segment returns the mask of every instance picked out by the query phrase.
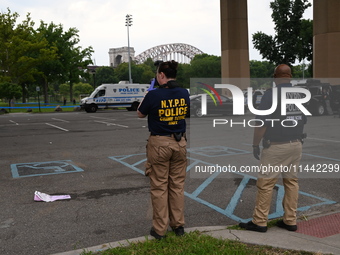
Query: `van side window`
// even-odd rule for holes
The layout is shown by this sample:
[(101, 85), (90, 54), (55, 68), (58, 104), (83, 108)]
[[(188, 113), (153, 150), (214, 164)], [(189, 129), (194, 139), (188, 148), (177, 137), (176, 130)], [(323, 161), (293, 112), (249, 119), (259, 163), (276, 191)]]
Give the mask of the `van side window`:
[(99, 90), (97, 94), (96, 94), (94, 98), (105, 96), (105, 90)]

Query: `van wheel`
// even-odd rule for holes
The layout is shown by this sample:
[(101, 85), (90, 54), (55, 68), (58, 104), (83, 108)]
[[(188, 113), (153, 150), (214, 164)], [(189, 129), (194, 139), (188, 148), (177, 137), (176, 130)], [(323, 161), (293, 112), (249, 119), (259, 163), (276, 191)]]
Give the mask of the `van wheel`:
[(324, 115), (325, 113), (325, 107), (321, 104), (317, 104), (315, 111), (315, 114), (319, 116)]
[(85, 111), (88, 113), (96, 112), (97, 110), (97, 105), (93, 104), (91, 104), (91, 105), (85, 108)]
[(137, 111), (137, 109), (139, 105), (139, 103), (138, 102), (134, 102), (131, 106), (132, 107), (128, 107), (131, 109), (126, 108), (130, 111)]

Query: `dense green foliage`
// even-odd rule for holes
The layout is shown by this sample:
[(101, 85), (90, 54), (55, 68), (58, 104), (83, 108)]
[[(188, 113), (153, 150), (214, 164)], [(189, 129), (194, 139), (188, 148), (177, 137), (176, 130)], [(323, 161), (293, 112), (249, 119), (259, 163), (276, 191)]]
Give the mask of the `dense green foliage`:
[[(80, 41), (78, 28), (70, 28), (66, 31), (61, 24), (57, 25), (53, 23), (48, 24), (41, 21), (38, 27), (34, 28), (35, 24), (28, 13), (24, 21), (18, 22), (19, 13), (12, 13), (8, 8), (6, 12), (0, 12), (0, 99), (21, 99), (23, 103), (30, 97), (35, 97), (39, 94), (46, 104), (50, 100), (60, 101), (65, 98), (71, 101), (83, 94), (88, 94), (96, 87), (104, 83), (115, 83), (128, 80), (128, 63), (122, 63), (117, 68), (107, 67), (89, 67), (92, 63), (91, 58), (93, 51), (92, 47), (83, 48), (78, 45)], [(304, 10), (310, 6), (307, 0), (274, 0), (270, 5), (273, 11), (272, 17), (274, 21), (276, 33), (274, 37), (259, 32), (253, 35), (253, 43), (267, 61), (250, 61), (250, 72), (251, 78), (270, 78), (276, 64), (283, 63), (292, 64), (295, 60), (312, 59), (312, 21), (301, 19)], [(190, 88), (190, 78), (217, 78), (221, 76), (221, 57), (205, 54), (201, 54), (194, 57), (189, 64), (179, 64), (177, 79), (180, 84), (186, 88)], [(156, 67), (152, 59), (148, 59), (142, 64), (132, 63), (131, 69), (133, 83), (150, 83), (156, 72)], [(311, 77), (311, 67), (297, 66), (293, 68), (294, 78)], [(259, 79), (256, 84), (251, 84), (255, 89), (263, 85)], [(39, 87), (41, 92), (36, 92)]]
[[(201, 54), (194, 57), (190, 64), (179, 64), (178, 69), (177, 81), (183, 86), (187, 88), (190, 86), (190, 78), (213, 78), (221, 76), (221, 57), (205, 54)], [(119, 81), (128, 81), (128, 63), (121, 63), (118, 67), (114, 69), (110, 67), (101, 67), (96, 69), (95, 77), (95, 81), (92, 80), (91, 84), (95, 84), (96, 87), (104, 83), (116, 83)], [(131, 63), (131, 74), (133, 82), (143, 84), (149, 84), (153, 77), (154, 79), (157, 68), (154, 64), (154, 62), (150, 57), (143, 64), (139, 64)]]
[(118, 77), (117, 77), (113, 68), (109, 67), (100, 67), (95, 70), (95, 79), (93, 79), (93, 83), (91, 84), (95, 84), (95, 87), (105, 83), (118, 83), (119, 81)]
[(2, 82), (4, 83), (0, 83), (0, 98), (5, 98), (10, 102), (11, 99), (19, 98), (21, 95), (20, 86), (17, 86), (19, 85), (8, 82)]
[(17, 21), (20, 14), (12, 13), (8, 8), (6, 13), (0, 13), (0, 82), (10, 82), (21, 86), (22, 90), (21, 97), (24, 103), (28, 96), (27, 93), (37, 86), (41, 87), (46, 103), (48, 100), (48, 94), (53, 88), (52, 84), (57, 83), (70, 82), (70, 98), (72, 98), (72, 84), (79, 82), (81, 77), (86, 77), (87, 73), (84, 71), (91, 62), (91, 56), (93, 52), (92, 46), (84, 49), (77, 45), (79, 41), (78, 31), (75, 27), (68, 30), (64, 30), (62, 25), (47, 24), (42, 21), (40, 25), (36, 30), (34, 27), (35, 23), (31, 19), (30, 14), (27, 14), (26, 19), (19, 23)]
[[(131, 74), (133, 82), (133, 83), (148, 84), (155, 75), (155, 73), (149, 65), (143, 64), (141, 64), (137, 65), (133, 63), (131, 65)], [(121, 63), (115, 70), (115, 72), (119, 80), (122, 81), (122, 80), (127, 81), (129, 80), (128, 63)]]
[(282, 63), (290, 65), (294, 64), (296, 60), (302, 61), (303, 59), (312, 60), (312, 46), (313, 40), (312, 21), (302, 19), (302, 15), (307, 8), (312, 5), (307, 0), (275, 0), (270, 3), (270, 7), (273, 11), (272, 14), (272, 18), (275, 25), (275, 36), (268, 35), (262, 32), (253, 33), (253, 39), (254, 47), (259, 51), (263, 58), (277, 65)]
[[(80, 98), (78, 97), (82, 94), (90, 94), (93, 90), (93, 86), (89, 85), (91, 84), (85, 83), (80, 82), (78, 83), (73, 84), (73, 96), (75, 97), (70, 98), (70, 100), (76, 98)], [(70, 90), (70, 83), (64, 83), (59, 86), (59, 91), (60, 95), (64, 98), (67, 98)]]

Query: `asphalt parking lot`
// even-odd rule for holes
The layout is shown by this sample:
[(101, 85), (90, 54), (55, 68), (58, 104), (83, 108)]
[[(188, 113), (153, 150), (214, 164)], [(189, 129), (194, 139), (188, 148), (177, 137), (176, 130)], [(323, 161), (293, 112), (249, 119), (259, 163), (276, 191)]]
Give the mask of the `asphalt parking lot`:
[[(48, 254), (93, 246), (98, 244), (147, 235), (151, 225), (151, 209), (148, 180), (143, 174), (143, 167), (145, 159), (145, 146), (148, 135), (146, 119), (138, 119), (136, 113), (123, 110), (110, 110), (93, 113), (82, 112), (38, 114), (9, 114), (0, 116), (1, 155), (0, 160), (0, 254)], [(220, 135), (201, 136), (198, 140), (196, 135), (189, 134), (189, 161), (186, 188), (186, 227), (221, 225), (230, 225), (251, 218), (256, 189), (254, 175), (235, 173), (226, 177), (219, 174), (195, 174), (195, 166), (227, 163), (238, 168), (242, 165), (252, 165), (257, 164), (251, 153), (252, 128), (232, 128), (228, 125), (220, 126), (213, 131), (211, 127), (211, 118), (192, 119), (189, 122), (189, 133), (198, 128), (203, 128), (207, 132), (215, 132)], [(340, 140), (339, 131), (340, 119), (332, 116), (310, 117), (306, 129), (308, 136), (304, 145), (304, 152), (301, 164), (325, 164), (329, 166), (339, 165)], [(315, 213), (319, 211), (330, 210), (339, 202), (339, 175), (334, 173), (330, 177), (325, 175), (300, 178), (300, 187), (299, 214)], [(71, 196), (70, 200), (50, 202), (34, 202), (33, 198), (35, 190), (49, 194), (67, 194)], [(270, 218), (282, 216), (282, 186), (278, 183), (274, 194)]]

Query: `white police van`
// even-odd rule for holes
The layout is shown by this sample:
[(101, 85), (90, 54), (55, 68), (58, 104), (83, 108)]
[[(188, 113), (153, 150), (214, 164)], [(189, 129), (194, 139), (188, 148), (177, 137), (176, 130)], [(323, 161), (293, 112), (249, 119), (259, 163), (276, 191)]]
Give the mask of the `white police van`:
[(130, 111), (136, 111), (138, 106), (140, 102), (144, 96), (147, 90), (150, 86), (150, 84), (129, 84), (121, 82), (117, 84), (103, 84), (99, 86), (92, 92), (90, 96), (82, 99), (80, 104), (81, 108), (88, 112), (95, 112), (99, 109), (116, 108), (120, 107), (124, 107)]

